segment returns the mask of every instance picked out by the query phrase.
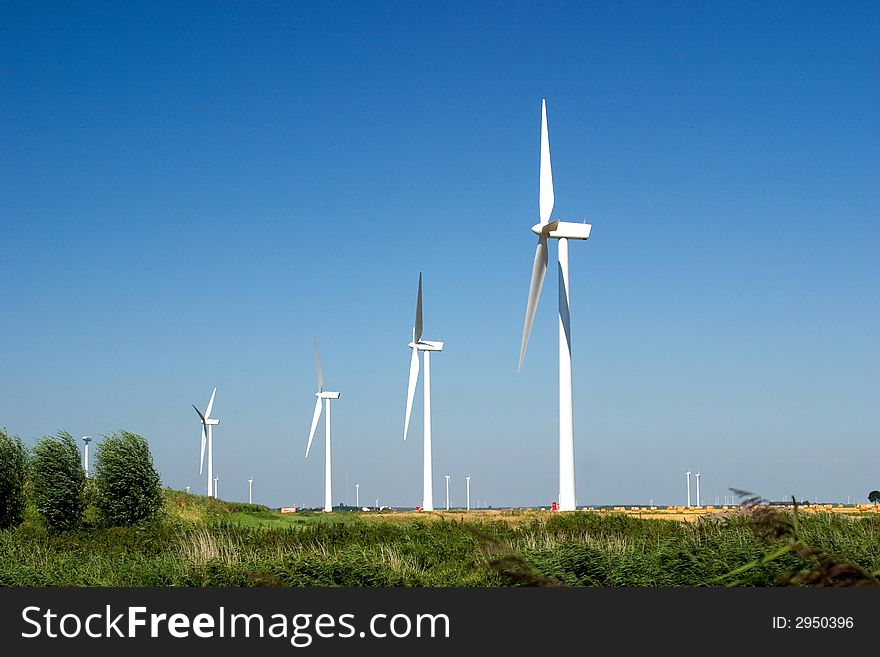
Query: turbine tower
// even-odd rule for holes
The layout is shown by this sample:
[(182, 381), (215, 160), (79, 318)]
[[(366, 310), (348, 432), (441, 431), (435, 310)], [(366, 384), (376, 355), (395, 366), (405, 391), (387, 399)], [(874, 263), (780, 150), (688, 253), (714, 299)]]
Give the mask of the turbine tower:
[(695, 475), (696, 483), (696, 505), (698, 508), (701, 506), (700, 497), (700, 473), (696, 471)]
[(687, 508), (691, 508), (691, 499), (690, 478), (691, 472), (687, 470), (686, 474), (687, 480)]
[(251, 504), (253, 503), (252, 498), (252, 490), (253, 478), (249, 478), (251, 479), (248, 479), (249, 489), (249, 503)]
[(467, 496), (466, 509), (470, 511), (470, 476), (467, 476), (466, 479), (467, 492)]
[(450, 475), (445, 475), (446, 483), (446, 510), (449, 511), (449, 485)]
[(204, 414), (193, 404), (193, 407), (199, 416), (201, 423), (201, 446), (200, 467), (199, 474), (202, 475), (205, 458), (205, 450), (207, 444), (207, 493), (208, 497), (217, 497), (214, 490), (213, 463), (213, 449), (212, 430), (214, 425), (219, 425), (219, 419), (210, 418), (216, 393), (216, 388), (215, 386), (209, 401)]
[(517, 371), (521, 370), (548, 263), (548, 238), (558, 239), (558, 261), (559, 371), (559, 509), (563, 511), (574, 510), (576, 502), (574, 468), (572, 378), (569, 275), (568, 256), (568, 239), (588, 240), (591, 229), (591, 224), (555, 221), (550, 221), (554, 199), (546, 109), (546, 102), (542, 99), (542, 117), (539, 186), (539, 222), (530, 228), (539, 238), (535, 254), (523, 330), (520, 355)]
[(314, 340), (315, 354), (315, 361), (317, 384), (317, 391), (315, 395), (317, 399), (312, 420), (305, 457), (308, 457), (310, 448), (321, 413), (322, 400), (324, 401), (325, 409), (325, 481), (324, 512), (332, 512), (331, 457), (331, 424), (330, 399), (340, 399), (340, 392), (323, 391), (323, 379), (316, 336)]
[(359, 499), (359, 483), (355, 483), (356, 489), (356, 506), (358, 510), (360, 510)]
[(419, 371), (418, 351), (422, 351), (424, 355), (424, 380), (423, 389), (424, 397), (423, 408), (424, 418), (423, 423), (424, 443), (423, 466), (423, 499), (422, 508), (426, 511), (433, 511), (431, 422), (430, 353), (434, 351), (441, 352), (444, 342), (422, 340), (422, 276), (420, 272), (419, 280), (415, 321), (413, 332), (413, 340), (408, 345), (412, 351), (407, 393), (407, 398), (404, 433), (404, 440), (406, 440), (407, 434)]
[(89, 444), (93, 439), (89, 436), (81, 436), (84, 443), (84, 465), (83, 465), (86, 478), (89, 478), (89, 460), (88, 456), (89, 452)]

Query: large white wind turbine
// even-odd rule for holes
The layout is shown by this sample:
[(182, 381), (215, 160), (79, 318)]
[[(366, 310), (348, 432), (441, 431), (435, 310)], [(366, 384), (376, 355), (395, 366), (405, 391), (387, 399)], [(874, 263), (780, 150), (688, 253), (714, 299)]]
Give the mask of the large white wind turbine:
[(214, 489), (213, 466), (213, 451), (212, 430), (214, 425), (219, 425), (220, 419), (210, 418), (216, 393), (216, 386), (213, 391), (204, 414), (193, 404), (193, 407), (199, 416), (201, 423), (201, 438), (200, 475), (202, 474), (205, 460), (205, 450), (207, 445), (207, 493), (208, 497), (217, 497)]
[(407, 393), (407, 398), (404, 433), (404, 440), (406, 440), (407, 434), (419, 371), (418, 351), (422, 351), (424, 355), (424, 378), (423, 389), (424, 395), (423, 408), (424, 418), (423, 422), (424, 444), (423, 467), (423, 510), (433, 511), (431, 425), (430, 352), (435, 351), (441, 351), (444, 343), (440, 341), (432, 341), (422, 340), (422, 276), (420, 272), (419, 280), (415, 321), (413, 332), (413, 340), (408, 345), (412, 351)]
[(563, 511), (574, 510), (576, 505), (574, 469), (571, 336), (569, 304), (570, 300), (568, 254), (568, 239), (585, 240), (589, 238), (592, 225), (585, 223), (550, 221), (554, 200), (546, 109), (546, 102), (542, 99), (542, 115), (539, 190), (539, 222), (530, 229), (539, 237), (534, 260), (523, 330), (520, 356), (517, 371), (521, 370), (548, 263), (548, 238), (558, 239), (558, 271), (559, 297), (558, 301), (559, 333), (559, 490), (558, 508)]
[(307, 458), (321, 413), (322, 399), (326, 407), (325, 424), (325, 492), (324, 512), (332, 512), (331, 464), (331, 430), (330, 399), (340, 399), (340, 392), (323, 391), (323, 379), (316, 337), (314, 342), (315, 350), (315, 357), (317, 384), (317, 390), (315, 394), (317, 398), (310, 430), (307, 447), (305, 454)]

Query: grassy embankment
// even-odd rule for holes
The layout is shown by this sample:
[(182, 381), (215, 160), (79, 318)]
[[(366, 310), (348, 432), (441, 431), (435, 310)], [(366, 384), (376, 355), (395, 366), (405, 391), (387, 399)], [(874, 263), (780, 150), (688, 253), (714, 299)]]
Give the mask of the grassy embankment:
[(166, 489), (163, 519), (148, 525), (125, 528), (86, 527), (65, 534), (48, 531), (30, 509), (26, 522), (15, 530), (0, 531), (0, 586), (489, 586), (534, 585), (617, 586), (765, 586), (786, 583), (876, 584), (880, 569), (880, 513), (854, 517), (838, 513), (754, 513), (689, 522), (631, 517), (624, 513), (520, 511), (453, 513), (299, 513), (285, 516), (258, 505), (228, 503)]

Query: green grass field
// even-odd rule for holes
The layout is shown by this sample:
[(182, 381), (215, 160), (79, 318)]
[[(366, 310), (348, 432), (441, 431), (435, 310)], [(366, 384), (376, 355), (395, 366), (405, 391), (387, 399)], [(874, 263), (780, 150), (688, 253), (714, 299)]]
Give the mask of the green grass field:
[(165, 489), (165, 510), (159, 522), (126, 528), (87, 527), (59, 534), (44, 528), (32, 511), (20, 527), (0, 532), (0, 586), (84, 586), (152, 587), (157, 586), (403, 586), (452, 587), (541, 585), (649, 587), (813, 585), (876, 585), (880, 567), (880, 514), (851, 517), (841, 514), (755, 513), (691, 523), (584, 511), (568, 513), (513, 511), (492, 516), (456, 514), (362, 513), (349, 512), (280, 514), (261, 506), (223, 502)]

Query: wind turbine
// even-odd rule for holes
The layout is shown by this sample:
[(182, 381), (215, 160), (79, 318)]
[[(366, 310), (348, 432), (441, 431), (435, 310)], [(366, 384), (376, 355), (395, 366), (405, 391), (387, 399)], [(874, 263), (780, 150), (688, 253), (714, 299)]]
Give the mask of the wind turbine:
[(539, 238), (535, 254), (524, 323), (519, 362), (517, 372), (521, 370), (536, 310), (547, 268), (548, 256), (547, 238), (558, 239), (558, 274), (559, 296), (558, 300), (559, 336), (559, 509), (563, 511), (575, 510), (576, 503), (574, 469), (572, 381), (569, 269), (568, 262), (568, 239), (585, 240), (589, 238), (592, 225), (585, 223), (550, 221), (554, 200), (546, 109), (546, 101), (542, 99), (542, 117), (539, 186), (539, 222), (530, 228)]
[(325, 420), (325, 495), (324, 512), (332, 512), (331, 463), (331, 422), (330, 399), (340, 399), (340, 392), (323, 391), (324, 385), (316, 336), (314, 340), (315, 352), (315, 361), (317, 384), (317, 390), (315, 394), (317, 398), (310, 430), (305, 456), (308, 457), (310, 448), (321, 413), (322, 399), (326, 409)]
[(205, 458), (205, 449), (207, 444), (207, 493), (208, 497), (216, 496), (213, 486), (214, 482), (213, 473), (213, 451), (212, 430), (214, 425), (219, 425), (219, 419), (210, 418), (216, 392), (215, 386), (209, 401), (204, 414), (193, 404), (193, 407), (199, 416), (202, 425), (201, 438), (200, 475), (202, 474)]
[(89, 461), (88, 457), (89, 449), (89, 444), (92, 440), (91, 436), (81, 436), (84, 443), (84, 465), (85, 477), (89, 479)]
[(470, 476), (466, 476), (467, 496), (467, 507), (466, 505), (467, 510), (470, 510)]
[(700, 473), (696, 471), (695, 475), (696, 481), (696, 505), (698, 508), (701, 506), (700, 499), (700, 483), (699, 481)]
[(359, 498), (359, 483), (355, 483), (356, 491), (356, 506), (360, 511)]
[(687, 470), (686, 474), (687, 480), (687, 508), (691, 508), (691, 497), (690, 492), (691, 494), (690, 483), (690, 478), (691, 472)]
[(251, 479), (248, 479), (249, 489), (249, 503), (252, 504), (252, 490), (253, 478), (249, 478)]
[(430, 377), (430, 352), (435, 351), (441, 352), (444, 342), (422, 340), (422, 276), (420, 272), (419, 280), (415, 321), (413, 332), (413, 340), (408, 345), (412, 351), (407, 393), (407, 400), (404, 433), (404, 440), (406, 440), (407, 434), (419, 371), (418, 351), (424, 352), (424, 378), (423, 391), (424, 395), (423, 408), (424, 418), (423, 423), (424, 443), (423, 466), (423, 499), (422, 510), (433, 512), (432, 469)]
[(449, 511), (449, 485), (450, 475), (445, 475), (446, 483), (446, 510)]

